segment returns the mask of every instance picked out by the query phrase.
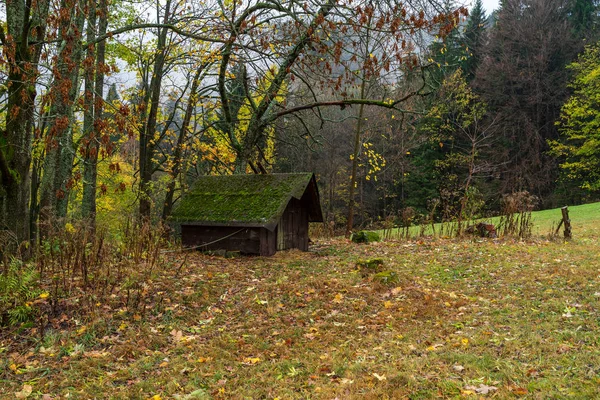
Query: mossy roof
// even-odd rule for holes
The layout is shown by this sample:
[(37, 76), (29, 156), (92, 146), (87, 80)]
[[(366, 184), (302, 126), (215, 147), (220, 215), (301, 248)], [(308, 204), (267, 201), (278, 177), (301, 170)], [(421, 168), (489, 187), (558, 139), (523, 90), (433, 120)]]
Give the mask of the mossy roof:
[(309, 190), (307, 197), (311, 220), (322, 221), (322, 217), (316, 182), (313, 173), (292, 173), (290, 174), (234, 175), (222, 176), (203, 176), (196, 181), (189, 192), (185, 194), (175, 209), (171, 218), (175, 222), (181, 224), (229, 226), (261, 226), (273, 230), (291, 198), (302, 199), (303, 195)]

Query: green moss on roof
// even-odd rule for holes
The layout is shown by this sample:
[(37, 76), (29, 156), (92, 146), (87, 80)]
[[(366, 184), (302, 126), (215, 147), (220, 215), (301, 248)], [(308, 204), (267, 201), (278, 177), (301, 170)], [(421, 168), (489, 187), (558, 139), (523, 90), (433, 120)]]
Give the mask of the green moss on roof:
[(184, 195), (179, 204), (173, 212), (172, 221), (180, 223), (232, 223), (266, 225), (276, 223), (279, 217), (283, 212), (291, 197), (300, 199), (307, 187), (313, 175), (312, 173), (298, 173), (296, 174), (240, 175), (220, 176), (208, 176), (200, 177), (188, 193)]

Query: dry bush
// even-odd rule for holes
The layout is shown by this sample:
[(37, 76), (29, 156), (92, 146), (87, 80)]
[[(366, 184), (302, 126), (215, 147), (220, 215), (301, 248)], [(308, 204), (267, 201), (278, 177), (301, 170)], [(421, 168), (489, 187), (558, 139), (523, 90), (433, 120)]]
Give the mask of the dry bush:
[(502, 196), (502, 214), (497, 231), (500, 235), (513, 236), (521, 238), (526, 238), (531, 236), (532, 232), (532, 212), (539, 203), (539, 199), (535, 196), (526, 191), (522, 191)]
[[(45, 324), (63, 315), (84, 320), (91, 320), (97, 317), (105, 310), (120, 310), (143, 315), (147, 306), (149, 289), (154, 280), (165, 266), (161, 259), (161, 247), (165, 246), (163, 228), (148, 225), (136, 226), (132, 223), (130, 228), (125, 229), (123, 237), (117, 240), (110, 238), (105, 230), (101, 229), (94, 231), (84, 223), (73, 224), (67, 223), (63, 229), (53, 229), (35, 250), (32, 258), (27, 261), (27, 265), (37, 271), (36, 283), (30, 287), (44, 294), (32, 304), (37, 308), (33, 314), (37, 322), (43, 334)], [(5, 264), (0, 271), (7, 270)]]
[(391, 239), (394, 234), (395, 226), (395, 221), (396, 219), (394, 215), (388, 215), (385, 219), (381, 221), (381, 228), (383, 231), (383, 240), (387, 240)]

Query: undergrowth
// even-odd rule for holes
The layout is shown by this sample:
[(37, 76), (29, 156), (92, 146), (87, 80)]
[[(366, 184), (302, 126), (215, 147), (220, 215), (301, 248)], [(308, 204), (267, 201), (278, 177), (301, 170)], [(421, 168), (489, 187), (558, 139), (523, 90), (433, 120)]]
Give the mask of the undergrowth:
[[(129, 313), (144, 314), (149, 286), (156, 275), (156, 270), (168, 266), (162, 262), (160, 250), (164, 246), (163, 231), (146, 225), (127, 230), (121, 242), (108, 239), (104, 230), (94, 232), (84, 224), (77, 225), (67, 224), (65, 229), (57, 230), (43, 240), (31, 259), (25, 262), (15, 258), (1, 265), (0, 284), (0, 320), (3, 325), (18, 328), (35, 326), (41, 337), (48, 327), (63, 326), (65, 321), (75, 319), (79, 322), (93, 320), (104, 313), (100, 308), (121, 309)], [(70, 317), (60, 319), (66, 314)]]

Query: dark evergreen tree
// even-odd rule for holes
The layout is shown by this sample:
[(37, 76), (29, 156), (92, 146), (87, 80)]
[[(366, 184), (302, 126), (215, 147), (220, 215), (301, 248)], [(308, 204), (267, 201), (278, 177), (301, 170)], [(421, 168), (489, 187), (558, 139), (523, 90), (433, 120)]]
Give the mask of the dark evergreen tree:
[(558, 170), (556, 160), (547, 154), (547, 140), (556, 138), (558, 134), (555, 123), (559, 117), (561, 107), (568, 95), (567, 83), (571, 73), (565, 68), (576, 56), (583, 43), (573, 35), (564, 0), (504, 0), (498, 13), (498, 20), (490, 35), (490, 40), (474, 83), (478, 92), (482, 94), (498, 124), (502, 137), (496, 149), (496, 164), (505, 165), (500, 176), (504, 192), (528, 190), (544, 199), (548, 199), (554, 188)]
[(468, 55), (462, 66), (465, 78), (470, 82), (475, 76), (476, 70), (480, 63), (482, 55), (487, 25), (487, 18), (483, 7), (482, 0), (476, 0), (475, 4), (470, 14), (464, 36), (464, 42), (466, 46), (466, 51)]
[(598, 13), (599, 11), (600, 1), (596, 0), (570, 0), (568, 7), (569, 20), (572, 26), (575, 35), (589, 42), (595, 42), (598, 38), (598, 26), (600, 22)]

